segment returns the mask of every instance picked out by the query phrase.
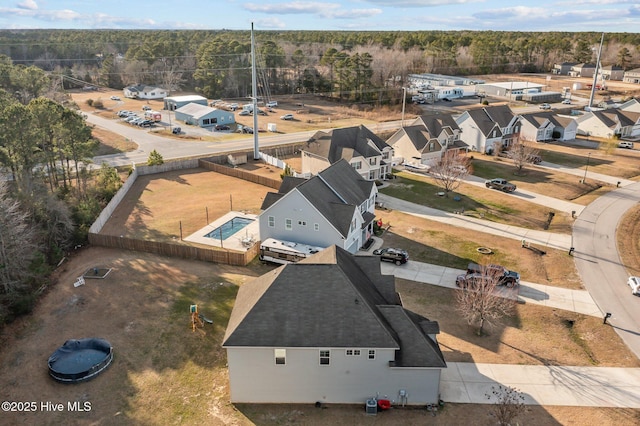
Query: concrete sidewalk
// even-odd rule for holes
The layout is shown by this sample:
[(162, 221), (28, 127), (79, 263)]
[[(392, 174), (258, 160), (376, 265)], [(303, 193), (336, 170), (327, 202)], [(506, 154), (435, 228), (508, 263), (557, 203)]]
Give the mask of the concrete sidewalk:
[[(589, 292), (582, 290), (573, 290), (552, 286), (521, 281), (518, 297), (518, 302), (535, 304), (552, 308), (556, 308), (602, 318), (603, 314), (590, 296)], [(463, 270), (409, 260), (407, 264), (397, 266), (390, 263), (381, 263), (381, 270), (383, 274), (393, 275), (398, 278), (450, 288), (456, 288), (455, 277), (466, 272)]]
[[(635, 183), (634, 181), (627, 179), (598, 173), (587, 170), (587, 181), (592, 180), (596, 180), (617, 186), (623, 187)], [(552, 169), (558, 171), (580, 177), (582, 179), (585, 175), (585, 169), (573, 168), (543, 161), (537, 166), (544, 168)]]
[(490, 404), (494, 401), (487, 399), (486, 394), (491, 392), (491, 388), (500, 384), (518, 389), (525, 397), (525, 405), (560, 406), (613, 407), (640, 408), (640, 368), (585, 367), (519, 365), (460, 363), (448, 362), (446, 369), (442, 370), (440, 390), (442, 401), (459, 403)]
[(572, 245), (572, 239), (571, 235), (560, 234), (517, 227), (506, 224), (498, 223), (458, 214), (452, 214), (439, 210), (378, 193), (377, 200), (387, 208), (399, 211), (419, 217), (469, 229), (473, 231), (484, 232), (503, 237), (519, 240), (525, 240), (531, 243), (562, 250), (569, 250)]

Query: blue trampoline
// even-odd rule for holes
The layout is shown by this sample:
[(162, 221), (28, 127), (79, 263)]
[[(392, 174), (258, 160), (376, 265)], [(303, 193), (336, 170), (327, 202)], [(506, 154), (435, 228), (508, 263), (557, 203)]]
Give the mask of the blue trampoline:
[(59, 382), (70, 383), (80, 382), (89, 380), (102, 372), (109, 366), (113, 359), (113, 349), (110, 343), (104, 339), (96, 338), (77, 339), (68, 340), (51, 355), (48, 360), (49, 372), (52, 377)]

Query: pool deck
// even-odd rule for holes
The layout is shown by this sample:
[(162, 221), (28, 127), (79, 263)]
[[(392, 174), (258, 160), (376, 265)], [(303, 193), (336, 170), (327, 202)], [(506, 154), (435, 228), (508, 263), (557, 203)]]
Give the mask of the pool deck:
[[(251, 241), (254, 243), (259, 240), (259, 223), (257, 215), (243, 213), (236, 211), (231, 211), (190, 235), (183, 239), (184, 241), (241, 251), (246, 251), (252, 244), (247, 243)], [(227, 222), (236, 217), (246, 218), (255, 220), (253, 222), (234, 234), (223, 240), (206, 237), (205, 235)]]

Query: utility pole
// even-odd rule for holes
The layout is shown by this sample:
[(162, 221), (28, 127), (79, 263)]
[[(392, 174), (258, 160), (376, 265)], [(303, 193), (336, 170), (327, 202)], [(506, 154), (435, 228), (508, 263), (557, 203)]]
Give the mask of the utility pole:
[(258, 130), (257, 97), (257, 87), (256, 66), (256, 62), (255, 45), (253, 23), (251, 23), (251, 50), (252, 72), (252, 97), (253, 107), (254, 145), (254, 160), (260, 159), (258, 136), (259, 131)]
[(594, 96), (596, 88), (598, 77), (600, 65), (600, 61), (602, 50), (604, 37), (604, 33), (602, 33), (601, 40), (597, 56), (596, 68), (595, 69), (592, 87), (591, 90), (589, 102), (588, 106), (590, 111), (593, 104)]

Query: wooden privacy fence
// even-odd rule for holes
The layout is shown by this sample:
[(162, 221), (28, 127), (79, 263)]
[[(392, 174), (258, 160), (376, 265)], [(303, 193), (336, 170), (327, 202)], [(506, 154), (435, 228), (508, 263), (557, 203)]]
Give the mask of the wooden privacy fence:
[(134, 251), (139, 251), (180, 258), (226, 264), (237, 266), (245, 266), (259, 253), (259, 243), (255, 244), (246, 251), (237, 251), (213, 247), (195, 246), (166, 242), (141, 240), (111, 235), (107, 235), (92, 233), (88, 233), (89, 241), (92, 245), (129, 250)]
[(278, 190), (282, 182), (280, 179), (273, 179), (263, 176), (258, 175), (242, 169), (230, 167), (225, 165), (220, 165), (204, 159), (199, 159), (199, 167), (209, 170), (241, 179), (272, 188)]

